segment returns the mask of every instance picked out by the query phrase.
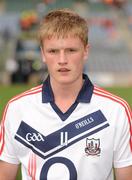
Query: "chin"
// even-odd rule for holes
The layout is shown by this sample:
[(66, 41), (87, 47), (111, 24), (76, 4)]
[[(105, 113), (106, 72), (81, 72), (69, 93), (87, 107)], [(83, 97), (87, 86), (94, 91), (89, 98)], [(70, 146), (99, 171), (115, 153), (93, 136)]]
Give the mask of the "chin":
[(59, 83), (64, 85), (65, 84), (66, 85), (67, 83), (67, 85), (70, 84), (74, 83), (75, 81), (75, 79), (71, 78), (67, 78), (69, 77), (65, 78), (62, 78), (58, 79), (58, 81)]

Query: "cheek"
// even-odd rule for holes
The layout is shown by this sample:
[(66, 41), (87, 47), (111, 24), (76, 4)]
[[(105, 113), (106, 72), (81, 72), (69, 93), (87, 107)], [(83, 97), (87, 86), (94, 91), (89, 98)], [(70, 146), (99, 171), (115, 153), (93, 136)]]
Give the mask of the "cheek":
[(55, 70), (56, 66), (55, 61), (52, 59), (49, 58), (45, 60), (45, 64), (46, 64), (48, 69), (50, 72), (54, 70)]
[(74, 63), (78, 68), (84, 65), (85, 59), (84, 60), (84, 55), (82, 54), (79, 55), (74, 58)]
[(53, 62), (52, 58), (48, 55), (45, 55), (44, 58), (45, 62), (47, 65), (47, 66), (53, 63)]
[(48, 68), (48, 69), (52, 69), (54, 65), (52, 65), (54, 64), (49, 61), (47, 61), (45, 62)]

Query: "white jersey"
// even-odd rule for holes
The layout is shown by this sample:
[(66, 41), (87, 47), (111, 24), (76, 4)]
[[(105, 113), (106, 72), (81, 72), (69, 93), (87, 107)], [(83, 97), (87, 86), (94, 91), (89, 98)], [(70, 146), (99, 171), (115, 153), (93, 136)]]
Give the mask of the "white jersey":
[(125, 101), (118, 97), (113, 95), (98, 87), (94, 87), (87, 77), (85, 75), (85, 82), (75, 102), (66, 113), (62, 113), (59, 108), (55, 104), (53, 95), (48, 78), (44, 83), (44, 84), (23, 93), (9, 101), (5, 109), (1, 125), (0, 142), (0, 159), (13, 164), (22, 164), (22, 176), (23, 180), (101, 180), (114, 180), (112, 169), (117, 168), (126, 167), (132, 164), (132, 116), (130, 108)]

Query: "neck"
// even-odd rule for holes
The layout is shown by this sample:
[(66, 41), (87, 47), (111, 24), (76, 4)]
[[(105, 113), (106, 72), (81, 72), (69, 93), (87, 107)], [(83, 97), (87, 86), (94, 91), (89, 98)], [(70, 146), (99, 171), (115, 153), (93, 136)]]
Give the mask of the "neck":
[(56, 105), (64, 112), (68, 110), (66, 109), (70, 109), (69, 108), (75, 101), (82, 87), (83, 83), (83, 79), (81, 78), (79, 79), (75, 82), (69, 84), (65, 84), (57, 83), (56, 81), (52, 81), (51, 79), (51, 85), (54, 96), (54, 98)]
[(61, 97), (64, 99), (65, 97), (67, 100), (68, 96), (69, 98), (73, 97), (77, 97), (78, 94), (82, 87), (83, 83), (83, 79), (82, 78), (80, 79), (76, 82), (74, 82), (70, 84), (64, 84), (56, 83), (55, 81), (51, 81), (51, 85), (52, 89), (55, 99), (58, 97), (62, 98)]

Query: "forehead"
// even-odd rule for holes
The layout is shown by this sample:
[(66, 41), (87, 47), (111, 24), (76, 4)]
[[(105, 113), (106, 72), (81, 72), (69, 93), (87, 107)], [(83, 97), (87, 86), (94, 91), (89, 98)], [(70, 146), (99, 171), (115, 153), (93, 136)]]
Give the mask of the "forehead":
[(84, 46), (80, 38), (75, 36), (69, 36), (67, 37), (62, 37), (64, 38), (60, 37), (59, 38), (57, 37), (45, 38), (43, 41), (43, 47), (48, 48), (52, 48), (50, 47), (55, 48), (59, 48), (74, 47), (76, 48)]

